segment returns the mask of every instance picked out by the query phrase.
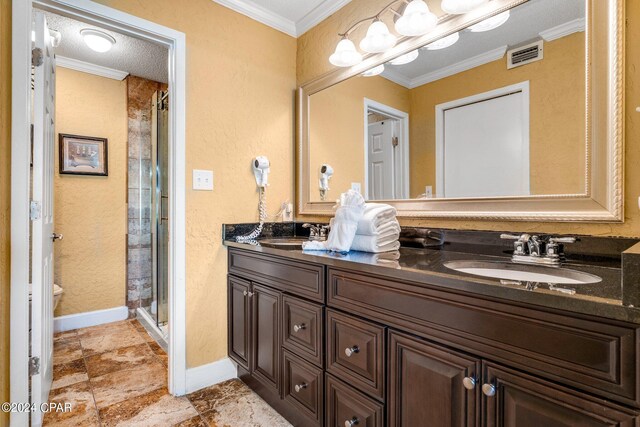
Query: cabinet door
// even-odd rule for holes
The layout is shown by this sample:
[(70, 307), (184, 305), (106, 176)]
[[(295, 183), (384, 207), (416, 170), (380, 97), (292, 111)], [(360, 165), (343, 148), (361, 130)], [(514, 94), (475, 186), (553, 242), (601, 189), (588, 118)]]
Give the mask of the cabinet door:
[(545, 381), (533, 378), (525, 374), (485, 362), (484, 369), (483, 399), (487, 426), (520, 427), (567, 427), (571, 426), (590, 427), (603, 427), (607, 426), (636, 427), (640, 421), (637, 412), (610, 403), (570, 389), (554, 385)]
[(250, 282), (231, 276), (228, 277), (228, 342), (229, 356), (239, 365), (248, 370), (249, 366), (250, 321), (249, 296), (250, 286)]
[(389, 335), (389, 395), (388, 400), (389, 426), (467, 427), (479, 425), (480, 384), (475, 383), (480, 371), (480, 360), (392, 330)]
[(280, 307), (280, 293), (266, 287), (253, 283), (251, 295), (252, 307), (252, 347), (251, 370), (252, 375), (266, 386), (270, 387), (277, 391), (280, 387), (279, 375), (280, 355), (279, 323), (280, 319), (279, 313)]

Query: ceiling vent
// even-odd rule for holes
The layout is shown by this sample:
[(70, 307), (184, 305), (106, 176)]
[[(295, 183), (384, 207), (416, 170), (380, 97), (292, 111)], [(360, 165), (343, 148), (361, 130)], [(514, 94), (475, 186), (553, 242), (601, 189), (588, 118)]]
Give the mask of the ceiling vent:
[(538, 61), (543, 59), (543, 40), (539, 40), (539, 41), (515, 48), (507, 51), (507, 68), (510, 69), (531, 63), (532, 62)]

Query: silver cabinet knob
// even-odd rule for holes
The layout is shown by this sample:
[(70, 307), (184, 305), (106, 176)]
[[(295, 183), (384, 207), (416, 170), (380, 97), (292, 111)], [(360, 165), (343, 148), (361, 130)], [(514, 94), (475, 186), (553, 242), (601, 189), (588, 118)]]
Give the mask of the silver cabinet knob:
[(248, 294), (248, 293), (245, 289), (243, 292), (244, 297), (245, 296), (249, 295)]
[(295, 392), (299, 392), (298, 393), (304, 389), (307, 388), (308, 385), (306, 383), (302, 383), (294, 386), (294, 388)]
[(306, 329), (306, 326), (303, 322), (302, 324), (295, 324), (293, 327), (294, 332), (296, 332), (296, 333), (302, 330)]
[(472, 390), (475, 388), (476, 384), (476, 379), (472, 377), (465, 377), (462, 382), (463, 382), (463, 386), (468, 390)]
[(359, 347), (356, 345), (354, 345), (354, 346), (346, 348), (344, 351), (344, 352), (347, 357), (351, 357), (354, 354), (359, 352)]
[(52, 233), (52, 239), (55, 243), (56, 240), (63, 240), (63, 236), (62, 234)]
[(485, 383), (484, 385), (483, 383), (482, 390), (483, 394), (490, 397), (495, 395), (496, 393), (496, 389), (495, 385), (487, 383)]
[(344, 422), (344, 426), (347, 427), (351, 427), (355, 425), (359, 424), (359, 421), (357, 417), (353, 417), (351, 420), (347, 420)]
[(250, 297), (254, 296), (254, 292), (249, 291), (248, 294), (249, 298)]

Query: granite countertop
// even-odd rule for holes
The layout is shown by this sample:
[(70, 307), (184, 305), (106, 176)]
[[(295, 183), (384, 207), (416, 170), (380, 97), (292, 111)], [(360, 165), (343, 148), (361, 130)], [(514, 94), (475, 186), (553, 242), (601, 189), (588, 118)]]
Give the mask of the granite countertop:
[(529, 306), (533, 305), (588, 315), (640, 324), (640, 309), (622, 305), (622, 271), (619, 263), (583, 260), (564, 263), (564, 267), (596, 275), (602, 278), (602, 282), (592, 284), (558, 285), (562, 288), (575, 290), (574, 295), (549, 289), (545, 283), (532, 290), (527, 290), (524, 286), (512, 284), (502, 284), (499, 279), (486, 278), (460, 272), (448, 268), (443, 264), (448, 261), (463, 260), (494, 261), (511, 261), (508, 255), (490, 251), (483, 253), (435, 248), (401, 248), (397, 253), (375, 254), (351, 251), (345, 254), (322, 252), (304, 252), (298, 249), (286, 249), (262, 246), (258, 242), (246, 243), (239, 243), (229, 235), (224, 242), (226, 246), (250, 250), (268, 254), (376, 275), (394, 279), (433, 286), (510, 301), (522, 305)]

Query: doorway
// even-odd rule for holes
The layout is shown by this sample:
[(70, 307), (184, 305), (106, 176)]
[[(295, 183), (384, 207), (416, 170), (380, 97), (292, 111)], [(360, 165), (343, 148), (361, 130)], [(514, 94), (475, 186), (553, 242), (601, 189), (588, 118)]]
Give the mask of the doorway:
[(364, 102), (365, 168), (365, 200), (387, 200), (408, 198), (409, 194), (409, 114), (378, 102), (365, 98)]
[[(29, 141), (31, 117), (34, 113), (31, 95), (32, 32), (33, 27), (32, 14), (34, 8), (67, 16), (165, 46), (169, 51), (169, 85), (172, 95), (168, 118), (168, 186), (170, 193), (167, 203), (169, 213), (168, 226), (172, 236), (169, 240), (168, 261), (168, 317), (173, 329), (169, 336), (169, 377), (168, 388), (172, 394), (181, 395), (186, 391), (185, 321), (185, 244), (184, 239), (185, 215), (184, 204), (185, 182), (185, 39), (184, 34), (116, 10), (91, 2), (70, 5), (67, 1), (50, 0), (33, 1), (13, 0), (12, 59), (12, 210), (11, 247), (12, 253), (11, 276), (11, 396), (15, 401), (28, 402), (30, 383), (39, 382), (41, 391), (50, 386), (50, 372), (37, 372), (30, 363), (29, 314), (29, 297), (31, 242), (30, 226), (38, 217), (30, 215), (31, 151)], [(38, 424), (39, 416), (30, 417), (28, 413), (16, 413), (11, 415), (11, 422), (17, 425)], [(51, 326), (53, 313), (44, 309), (37, 312), (34, 307), (33, 321)], [(42, 299), (42, 287), (35, 285), (38, 279), (34, 277), (34, 299)], [(53, 173), (53, 163), (42, 169), (42, 173)], [(51, 355), (44, 353), (36, 356), (50, 359)], [(33, 404), (38, 404), (38, 396), (33, 396)], [(46, 138), (47, 144), (53, 144), (53, 138)]]

